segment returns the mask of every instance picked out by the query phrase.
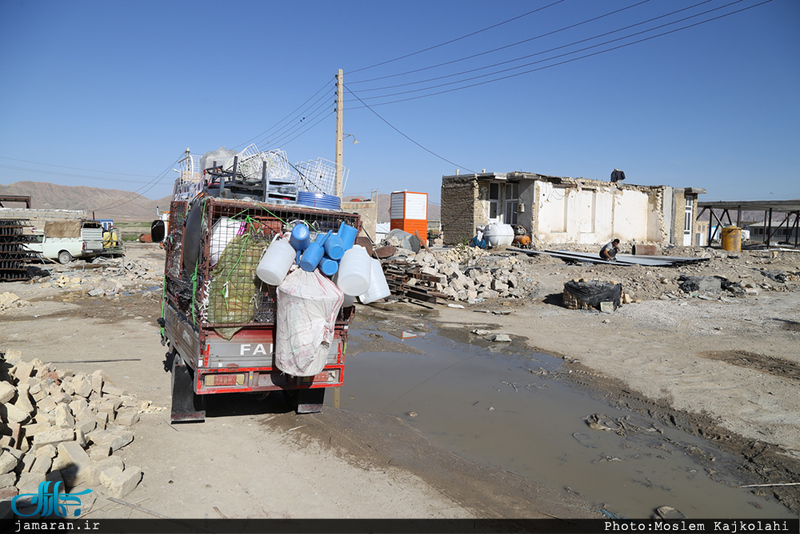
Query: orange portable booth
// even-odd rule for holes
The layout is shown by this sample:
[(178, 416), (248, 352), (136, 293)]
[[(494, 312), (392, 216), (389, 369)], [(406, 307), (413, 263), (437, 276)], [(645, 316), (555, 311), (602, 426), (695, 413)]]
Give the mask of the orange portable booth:
[(415, 192), (401, 191), (391, 192), (390, 219), (390, 230), (399, 229), (412, 234), (416, 232), (422, 243), (427, 245), (428, 201), (428, 194)]

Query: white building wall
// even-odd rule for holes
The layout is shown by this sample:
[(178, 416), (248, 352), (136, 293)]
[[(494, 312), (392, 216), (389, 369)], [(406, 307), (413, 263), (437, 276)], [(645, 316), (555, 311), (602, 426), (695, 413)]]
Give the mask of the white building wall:
[(648, 194), (639, 191), (625, 190), (619, 190), (615, 196), (614, 236), (627, 241), (645, 242), (656, 240), (659, 235), (658, 220)]
[(601, 186), (594, 188), (565, 187), (545, 181), (536, 181), (536, 200), (533, 236), (538, 243), (570, 243), (592, 245), (606, 242), (616, 237), (625, 242), (660, 242), (663, 219), (648, 192), (627, 189), (621, 190), (614, 186)]

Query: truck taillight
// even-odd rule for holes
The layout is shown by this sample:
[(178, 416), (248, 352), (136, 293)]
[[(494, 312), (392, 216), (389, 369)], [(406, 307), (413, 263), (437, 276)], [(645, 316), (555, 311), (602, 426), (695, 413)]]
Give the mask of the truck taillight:
[(320, 373), (316, 375), (309, 377), (302, 377), (298, 380), (301, 384), (318, 383), (335, 383), (339, 382), (339, 369), (333, 369), (329, 370), (324, 370)]

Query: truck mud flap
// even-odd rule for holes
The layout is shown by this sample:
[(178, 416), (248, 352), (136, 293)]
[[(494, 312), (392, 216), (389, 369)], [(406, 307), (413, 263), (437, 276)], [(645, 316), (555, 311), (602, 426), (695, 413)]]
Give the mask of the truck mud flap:
[(318, 389), (305, 389), (297, 391), (297, 402), (296, 413), (300, 414), (305, 413), (314, 413), (321, 412), (323, 408), (325, 389), (320, 388)]
[(182, 360), (180, 356), (176, 354), (173, 361), (172, 374), (172, 396), (171, 423), (186, 422), (204, 422), (205, 418), (205, 403), (203, 397), (194, 393), (192, 386), (192, 376), (188, 368)]

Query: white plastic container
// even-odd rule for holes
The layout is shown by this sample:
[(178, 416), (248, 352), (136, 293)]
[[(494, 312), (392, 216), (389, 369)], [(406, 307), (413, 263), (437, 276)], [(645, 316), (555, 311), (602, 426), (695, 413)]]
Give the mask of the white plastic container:
[(512, 244), (515, 234), (512, 225), (491, 223), (483, 230), (483, 237), (491, 247), (505, 246), (509, 246)]
[(287, 239), (276, 238), (269, 246), (264, 253), (256, 269), (256, 274), (261, 280), (270, 285), (277, 286), (283, 281), (296, 258), (296, 252)]
[(356, 296), (366, 293), (369, 288), (371, 279), (371, 259), (363, 246), (355, 245), (345, 252), (340, 262), (339, 269), (337, 276), (337, 284), (344, 294)]
[(223, 216), (214, 223), (212, 230), (212, 237), (210, 245), (210, 263), (212, 267), (218, 262), (225, 249), (232, 239), (241, 233), (245, 222), (236, 220)]
[(391, 292), (385, 277), (380, 261), (370, 257), (371, 265), (371, 279), (369, 287), (367, 291), (358, 297), (362, 304), (367, 304), (390, 296)]

